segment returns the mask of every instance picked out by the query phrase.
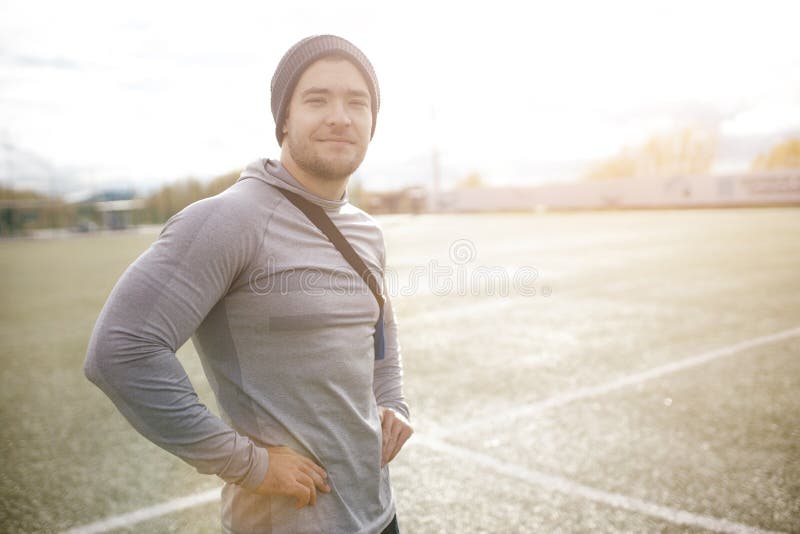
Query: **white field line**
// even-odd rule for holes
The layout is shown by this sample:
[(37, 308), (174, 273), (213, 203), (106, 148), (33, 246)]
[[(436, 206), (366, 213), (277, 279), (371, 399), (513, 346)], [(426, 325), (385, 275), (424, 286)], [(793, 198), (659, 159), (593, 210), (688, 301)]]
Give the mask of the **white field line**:
[(713, 531), (727, 533), (770, 533), (774, 531), (767, 531), (732, 521), (689, 512), (641, 500), (621, 494), (608, 492), (584, 485), (563, 477), (546, 474), (523, 466), (500, 461), (490, 456), (446, 443), (438, 439), (415, 435), (411, 439), (427, 447), (490, 469), (501, 474), (550, 491), (556, 491), (569, 496), (582, 498), (607, 505), (615, 508), (628, 510), (650, 516), (660, 518), (675, 524), (699, 527)]
[[(419, 442), (426, 446), (456, 455), (482, 465), (488, 466), (496, 471), (548, 489), (665, 519), (676, 524), (693, 525), (721, 532), (744, 533), (755, 533), (768, 532), (730, 521), (691, 513), (592, 488), (563, 478), (538, 472), (519, 466), (502, 462), (485, 455), (446, 443), (437, 438), (442, 432), (435, 432), (430, 436), (414, 435), (408, 443)], [(800, 327), (734, 344), (726, 348), (717, 349), (597, 386), (578, 389), (501, 415), (488, 416), (448, 430), (447, 434), (464, 431), (485, 424), (536, 413), (581, 399), (602, 394), (704, 363), (722, 357), (732, 355), (747, 349), (800, 335)], [(61, 534), (99, 534), (179, 511), (188, 508), (212, 502), (219, 499), (221, 490), (215, 489), (165, 502), (128, 513), (111, 517), (65, 531)]]
[(217, 488), (200, 493), (172, 500), (156, 505), (136, 510), (132, 512), (110, 517), (93, 523), (73, 528), (61, 534), (96, 534), (103, 533), (120, 528), (129, 527), (137, 523), (179, 511), (219, 500), (221, 489)]
[(435, 431), (431, 435), (439, 437), (470, 431), (488, 424), (507, 423), (521, 417), (534, 415), (575, 401), (606, 394), (617, 389), (638, 384), (670, 374), (701, 365), (717, 359), (734, 355), (748, 349), (795, 337), (800, 336), (800, 327), (798, 327), (740, 342), (730, 346), (716, 349), (657, 367), (594, 386), (583, 387), (530, 404), (526, 404), (513, 409), (476, 418), (463, 424)]

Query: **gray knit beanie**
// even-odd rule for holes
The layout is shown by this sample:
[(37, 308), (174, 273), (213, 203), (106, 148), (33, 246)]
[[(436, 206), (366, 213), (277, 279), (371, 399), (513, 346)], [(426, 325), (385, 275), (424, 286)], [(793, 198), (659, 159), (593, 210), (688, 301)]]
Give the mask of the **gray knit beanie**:
[(368, 84), (371, 97), (372, 121), (371, 138), (374, 134), (378, 112), (380, 105), (380, 94), (377, 78), (373, 68), (367, 57), (355, 45), (340, 37), (332, 35), (319, 35), (305, 38), (294, 45), (288, 50), (279, 63), (271, 81), (271, 108), (276, 126), (276, 136), (279, 146), (282, 142), (283, 136), (282, 128), (294, 89), (303, 72), (313, 63), (322, 58), (333, 55), (343, 57), (349, 60), (360, 70)]

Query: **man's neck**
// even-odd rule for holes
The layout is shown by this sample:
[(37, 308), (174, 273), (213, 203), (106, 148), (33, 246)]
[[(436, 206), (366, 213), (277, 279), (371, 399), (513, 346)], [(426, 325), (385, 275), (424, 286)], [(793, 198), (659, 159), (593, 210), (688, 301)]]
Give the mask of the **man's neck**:
[(281, 156), (280, 160), (285, 169), (305, 188), (316, 196), (329, 200), (341, 200), (344, 196), (349, 179), (349, 176), (339, 180), (334, 180), (322, 179), (306, 172), (296, 164), (292, 158), (287, 156), (284, 151)]

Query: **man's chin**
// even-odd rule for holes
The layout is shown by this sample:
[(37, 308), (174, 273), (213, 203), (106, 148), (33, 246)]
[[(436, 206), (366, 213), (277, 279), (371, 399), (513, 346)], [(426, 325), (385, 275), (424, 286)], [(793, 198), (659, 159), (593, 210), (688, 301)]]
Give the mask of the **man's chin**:
[(339, 179), (347, 177), (354, 173), (358, 168), (363, 160), (363, 158), (355, 158), (353, 156), (336, 158), (338, 157), (324, 158), (322, 162), (322, 167), (326, 169), (328, 174)]
[(296, 164), (310, 174), (322, 179), (330, 181), (340, 181), (347, 178), (356, 171), (364, 159), (365, 153), (359, 150), (354, 153), (350, 150), (344, 151), (311, 150), (303, 151), (294, 151), (290, 146), (290, 153)]
[(354, 161), (350, 159), (343, 161), (335, 159), (325, 159), (317, 162), (314, 169), (314, 174), (323, 179), (339, 181), (347, 178), (355, 172), (362, 161)]

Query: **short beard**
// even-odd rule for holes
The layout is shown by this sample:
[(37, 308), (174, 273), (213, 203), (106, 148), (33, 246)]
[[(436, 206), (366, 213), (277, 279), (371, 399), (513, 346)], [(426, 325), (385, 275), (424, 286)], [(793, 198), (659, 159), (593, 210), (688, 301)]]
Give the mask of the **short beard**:
[(287, 135), (286, 142), (287, 142), (290, 155), (295, 163), (308, 174), (327, 181), (340, 181), (345, 179), (353, 174), (363, 161), (366, 154), (366, 147), (362, 150), (356, 152), (352, 159), (345, 161), (340, 161), (332, 162), (324, 160), (315, 150), (311, 143), (301, 141), (296, 143), (292, 140), (291, 136)]

